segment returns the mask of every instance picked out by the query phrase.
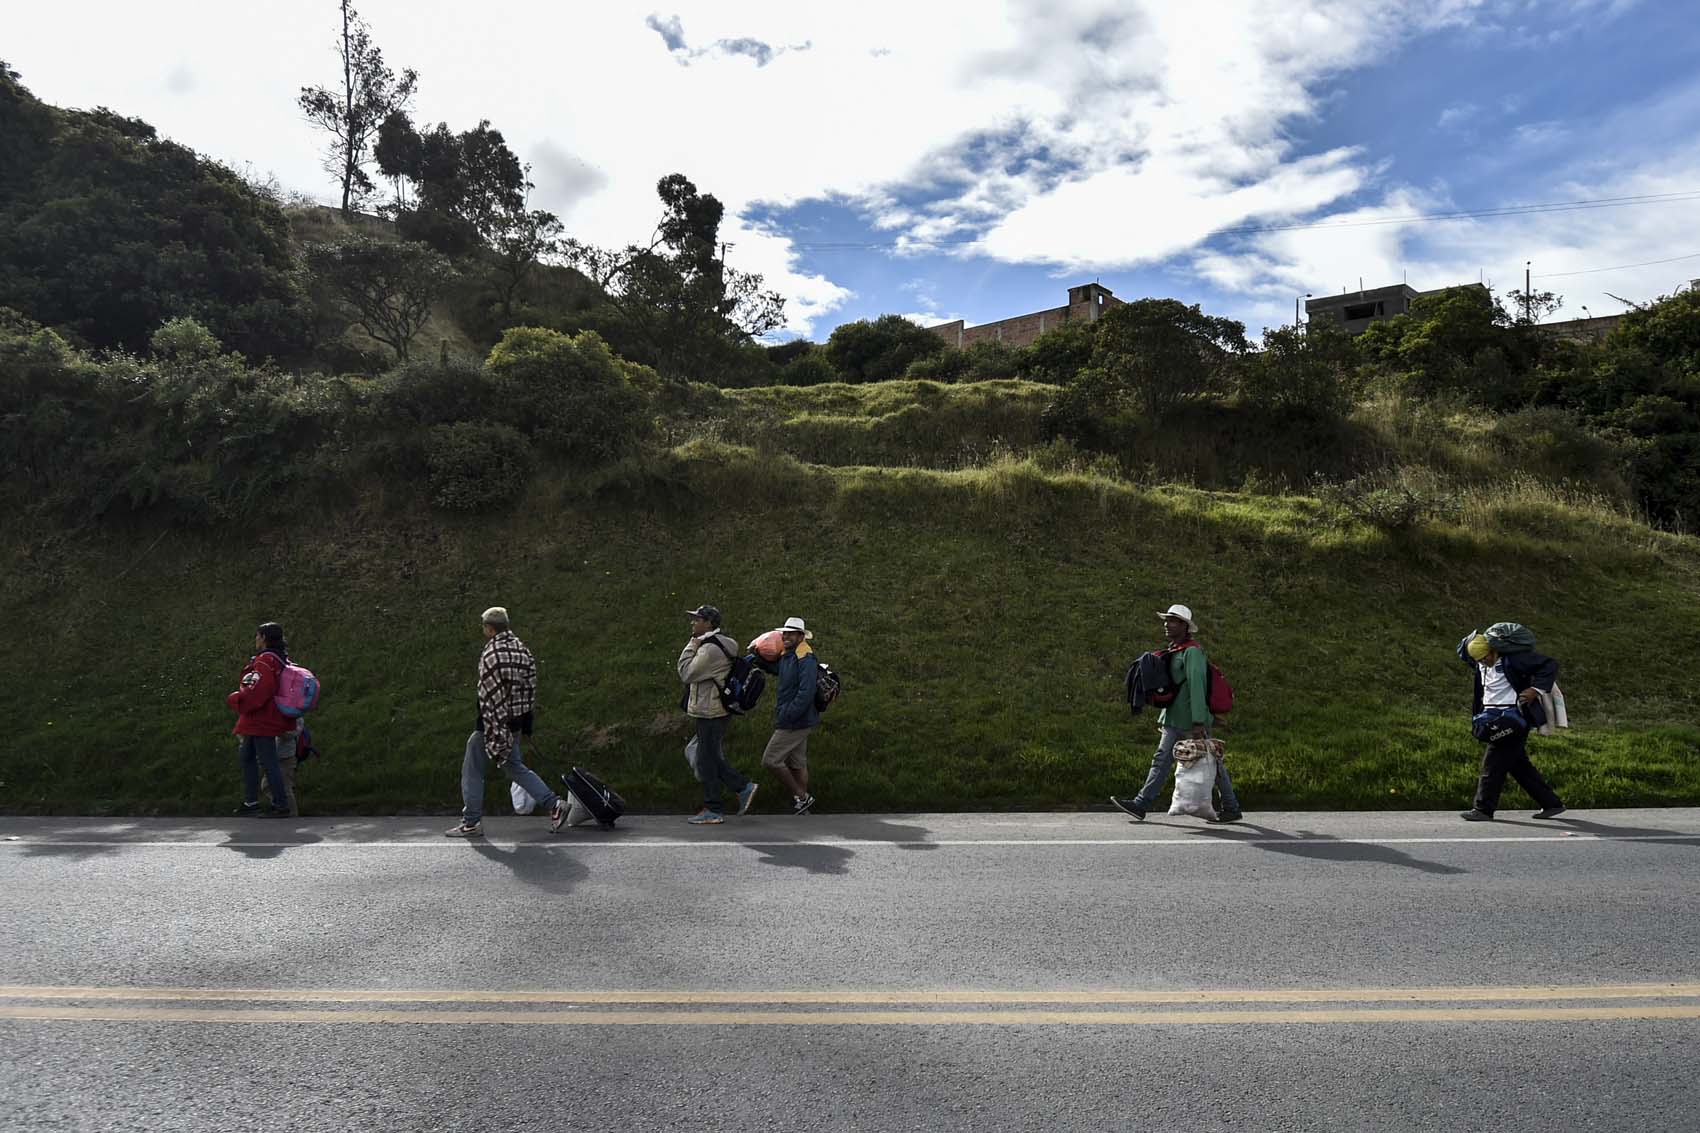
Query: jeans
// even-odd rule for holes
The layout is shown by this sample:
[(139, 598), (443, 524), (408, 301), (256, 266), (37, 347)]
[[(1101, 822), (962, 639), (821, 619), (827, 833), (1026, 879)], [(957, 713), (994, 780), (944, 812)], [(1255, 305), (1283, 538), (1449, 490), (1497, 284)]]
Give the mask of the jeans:
[[(481, 822), (486, 778), (492, 763), (486, 751), (483, 733), (475, 730), (470, 735), (466, 745), (461, 782), (463, 797), (463, 819), (467, 826)], [(517, 734), (510, 756), (502, 768), (509, 779), (517, 784), (537, 801), (538, 809), (548, 812), (558, 797), (536, 773), (523, 764)]]
[(239, 736), (239, 761), (243, 780), (244, 804), (258, 805), (260, 793), (260, 775), (263, 768), (273, 811), (286, 814), (292, 810), (291, 799), (278, 760), (279, 738), (274, 736), (245, 736)]
[[(1173, 750), (1176, 743), (1190, 734), (1186, 731), (1163, 726), (1160, 744), (1152, 759), (1149, 773), (1144, 783), (1134, 797), (1135, 804), (1146, 809), (1151, 808), (1169, 776), (1175, 761)], [(1233, 789), (1230, 777), (1223, 762), (1218, 759), (1215, 786), (1221, 801), (1220, 811), (1239, 812), (1241, 807)]]
[(721, 788), (723, 784), (740, 793), (749, 785), (749, 780), (730, 765), (724, 754), (723, 739), (730, 722), (729, 715), (715, 718), (696, 718), (697, 738), (696, 773), (704, 789), (704, 807), (715, 812), (721, 811)]
[(1497, 809), (1505, 779), (1510, 774), (1534, 801), (1544, 808), (1556, 808), (1563, 805), (1559, 797), (1532, 763), (1527, 754), (1528, 732), (1522, 732), (1489, 745), (1484, 752), (1474, 805), (1475, 809), (1490, 815)]

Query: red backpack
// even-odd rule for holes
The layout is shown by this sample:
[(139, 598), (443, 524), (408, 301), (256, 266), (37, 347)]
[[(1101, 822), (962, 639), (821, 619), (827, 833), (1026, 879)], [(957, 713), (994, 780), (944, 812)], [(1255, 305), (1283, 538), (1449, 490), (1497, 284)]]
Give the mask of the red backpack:
[[(1214, 661), (1207, 658), (1207, 676), (1206, 705), (1209, 712), (1217, 717), (1233, 710), (1235, 696), (1233, 688)], [(1152, 694), (1147, 702), (1160, 707), (1171, 705), (1178, 695), (1179, 685)], [(1166, 665), (1169, 657), (1185, 648), (1203, 648), (1191, 640), (1160, 652)]]

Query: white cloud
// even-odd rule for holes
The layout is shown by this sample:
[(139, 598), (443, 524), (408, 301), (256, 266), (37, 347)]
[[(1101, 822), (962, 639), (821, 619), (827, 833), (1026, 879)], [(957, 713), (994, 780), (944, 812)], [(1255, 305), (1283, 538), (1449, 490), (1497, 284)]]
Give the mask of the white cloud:
[(1480, 112), (1480, 108), (1474, 103), (1464, 102), (1444, 108), (1436, 120), (1436, 128), (1442, 130), (1448, 130), (1458, 125), (1472, 122)]

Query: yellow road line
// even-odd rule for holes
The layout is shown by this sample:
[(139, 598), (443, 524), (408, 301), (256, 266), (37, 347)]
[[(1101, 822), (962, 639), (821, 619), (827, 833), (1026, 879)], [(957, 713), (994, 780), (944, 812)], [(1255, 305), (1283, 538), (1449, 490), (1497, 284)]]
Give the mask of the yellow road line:
[(1260, 988), (1183, 990), (1069, 989), (998, 990), (992, 989), (850, 990), (589, 990), (333, 988), (203, 988), (0, 985), (0, 1000), (27, 999), (146, 1001), (250, 1001), (300, 1003), (396, 1003), (533, 1004), (792, 1005), (818, 1004), (931, 1006), (957, 1004), (1022, 1004), (1143, 1005), (1178, 1004), (1406, 1002), (1418, 1003), (1700, 998), (1700, 981), (1645, 984), (1347, 988)]
[(0, 1005), (0, 1020), (107, 1022), (263, 1023), (367, 1025), (466, 1025), (471, 1024), (585, 1026), (1017, 1026), (1232, 1025), (1543, 1022), (1700, 1019), (1700, 1004), (1678, 1006), (1405, 1008), (1187, 1011), (804, 1011), (440, 1011), (268, 1009), (29, 1005)]

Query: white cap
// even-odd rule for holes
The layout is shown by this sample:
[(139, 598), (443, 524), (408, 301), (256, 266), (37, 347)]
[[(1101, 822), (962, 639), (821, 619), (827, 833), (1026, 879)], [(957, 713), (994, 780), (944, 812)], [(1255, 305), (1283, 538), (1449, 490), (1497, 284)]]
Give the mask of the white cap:
[(1189, 632), (1198, 633), (1198, 627), (1193, 618), (1193, 614), (1189, 606), (1178, 604), (1174, 604), (1166, 611), (1159, 613), (1158, 617), (1166, 619), (1170, 617), (1180, 618), (1188, 623)]
[(807, 630), (804, 619), (797, 617), (789, 617), (780, 629), (785, 632), (798, 632), (802, 634), (805, 640), (812, 640), (812, 632)]

